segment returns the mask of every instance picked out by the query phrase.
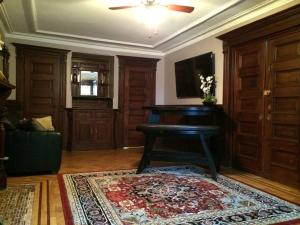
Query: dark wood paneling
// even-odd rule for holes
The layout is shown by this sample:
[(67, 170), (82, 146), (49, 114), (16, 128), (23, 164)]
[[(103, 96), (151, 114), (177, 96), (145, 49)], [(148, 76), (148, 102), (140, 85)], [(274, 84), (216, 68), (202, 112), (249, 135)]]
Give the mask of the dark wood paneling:
[(142, 108), (143, 106), (155, 104), (155, 86), (156, 66), (158, 59), (142, 58), (123, 56), (119, 56), (119, 65), (120, 69), (119, 76), (119, 111), (117, 121), (118, 125), (117, 132), (117, 147), (127, 147), (142, 146), (144, 143), (144, 138), (142, 134), (136, 131), (136, 125), (147, 122), (148, 111)]
[[(72, 73), (76, 72), (76, 77), (79, 75), (80, 71), (84, 70), (89, 71), (98, 71), (98, 89), (97, 96), (105, 98), (113, 98), (113, 85), (114, 63), (114, 57), (112, 56), (95, 55), (79, 53), (74, 52), (76, 53), (72, 53)], [(71, 85), (72, 93), (72, 97), (80, 97), (80, 87), (78, 82), (72, 82), (72, 87)]]
[(115, 148), (115, 139), (114, 135), (115, 119), (115, 113), (110, 104), (107, 103), (106, 100), (92, 99), (88, 101), (82, 98), (73, 100), (73, 109), (68, 109), (69, 121), (69, 133), (68, 150), (92, 150), (110, 149)]
[(114, 61), (112, 56), (93, 55), (78, 53), (72, 53), (72, 69), (98, 71), (100, 77), (101, 71), (105, 71), (107, 76), (105, 79), (105, 86), (98, 80), (98, 96), (79, 96), (79, 84), (72, 82), (72, 109), (68, 109), (69, 132), (68, 145), (68, 150), (92, 150), (90, 149), (98, 150), (115, 148), (115, 112), (112, 108), (113, 86), (113, 67)]
[(16, 98), (21, 107), (21, 115), (24, 117), (39, 117), (51, 115), (53, 120), (53, 123), (57, 131), (60, 131), (63, 135), (63, 143), (66, 143), (65, 132), (63, 122), (64, 124), (64, 108), (66, 104), (66, 55), (68, 51), (59, 49), (47, 48), (27, 45), (19, 44), (15, 44), (16, 48), (17, 62), (17, 71), (16, 78), (17, 87)]
[(229, 163), (232, 159), (234, 165), (246, 170), (289, 184), (300, 186), (300, 164), (300, 129), (299, 125), (300, 89), (299, 83), (300, 79), (299, 37), (300, 29), (300, 6), (298, 5), (274, 15), (248, 25), (218, 37), (223, 40), (224, 56), (223, 107), (227, 115), (226, 126), (226, 148), (230, 154)]
[[(234, 161), (237, 166), (253, 171), (257, 173), (261, 171), (262, 165), (262, 123), (263, 105), (262, 92), (264, 77), (264, 58), (263, 43), (259, 42), (255, 42), (238, 47), (233, 49), (234, 60), (234, 67), (235, 75), (234, 79), (235, 83), (234, 88), (235, 103), (234, 112), (234, 120), (236, 125), (233, 139), (235, 144), (234, 151)], [(251, 105), (247, 105), (250, 101)]]
[(266, 164), (265, 173), (272, 178), (284, 182), (300, 184), (300, 98), (300, 29), (299, 31), (277, 36), (268, 41), (268, 48), (269, 52), (267, 65), (268, 71), (266, 75), (269, 77), (271, 94), (267, 96), (266, 117), (266, 134), (268, 138), (268, 144), (266, 147)]

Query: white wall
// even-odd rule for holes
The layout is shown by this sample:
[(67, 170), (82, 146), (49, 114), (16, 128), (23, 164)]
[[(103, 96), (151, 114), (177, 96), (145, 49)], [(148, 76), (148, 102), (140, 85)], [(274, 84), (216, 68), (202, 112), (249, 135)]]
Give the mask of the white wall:
[(165, 81), (164, 90), (164, 104), (173, 104), (177, 105), (184, 104), (201, 104), (202, 100), (199, 98), (190, 98), (178, 99), (176, 95), (175, 71), (175, 67), (174, 63), (179, 61), (212, 51), (215, 55), (215, 72), (217, 84), (216, 87), (216, 91), (217, 103), (222, 104), (223, 80), (223, 56), (222, 41), (217, 39), (213, 37), (210, 37), (184, 48), (166, 55), (164, 59), (165, 63), (165, 68), (164, 77)]
[[(10, 53), (9, 66), (9, 80), (12, 84), (16, 84), (16, 62), (15, 47), (10, 43), (17, 43), (33, 45), (70, 50), (70, 52), (67, 56), (67, 71), (66, 102), (66, 107), (72, 107), (71, 86), (71, 64), (72, 52), (79, 52), (83, 53), (103, 55), (114, 56), (114, 87), (113, 108), (118, 108), (118, 97), (119, 67), (117, 55), (122, 55), (143, 57), (154, 58), (162, 58), (162, 56), (137, 53), (127, 53), (123, 51), (109, 50), (109, 48), (105, 49), (100, 49), (95, 46), (86, 46), (80, 45), (76, 46), (76, 44), (72, 43), (61, 43), (50, 43), (49, 40), (41, 41), (26, 40), (22, 40), (7, 38), (5, 41), (5, 43), (8, 47)], [(160, 60), (157, 65), (156, 80), (156, 104), (163, 104), (164, 98), (164, 90), (163, 92), (164, 84), (164, 61)], [(16, 100), (16, 91), (14, 90), (8, 99), (12, 100)]]

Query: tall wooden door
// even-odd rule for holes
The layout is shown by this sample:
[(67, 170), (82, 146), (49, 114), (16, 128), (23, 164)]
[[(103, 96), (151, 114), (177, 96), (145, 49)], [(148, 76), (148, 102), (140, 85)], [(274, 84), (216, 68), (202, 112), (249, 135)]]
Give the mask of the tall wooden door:
[(266, 151), (266, 166), (265, 171), (271, 178), (285, 182), (300, 184), (300, 30), (299, 32), (283, 35), (269, 41), (268, 45), (269, 55), (268, 53), (267, 77), (269, 92), (265, 107), (266, 131), (268, 143)]
[(59, 58), (55, 57), (43, 56), (30, 56), (25, 58), (25, 78), (24, 82), (25, 88), (25, 97), (26, 101), (24, 105), (24, 117), (41, 117), (45, 116), (50, 115), (52, 116), (55, 127), (58, 127), (59, 110), (60, 80), (60, 73), (59, 69), (60, 63)]
[(63, 127), (62, 122), (63, 116), (63, 112), (65, 105), (65, 87), (66, 83), (65, 81), (66, 77), (65, 72), (65, 59), (67, 51), (54, 49), (22, 45), (17, 45), (17, 91), (17, 99), (21, 104), (23, 117), (35, 117), (52, 116), (53, 123), (57, 131), (62, 131)]
[(142, 133), (136, 131), (136, 125), (147, 122), (148, 111), (142, 108), (143, 106), (155, 104), (155, 86), (156, 64), (158, 60), (156, 59), (137, 58), (133, 57), (119, 56), (120, 73), (119, 82), (119, 100), (121, 124), (118, 145), (118, 147), (127, 147), (144, 146), (144, 138)]
[(234, 119), (235, 123), (234, 134), (234, 154), (236, 166), (243, 168), (246, 168), (251, 171), (257, 172), (261, 171), (262, 165), (262, 133), (263, 97), (262, 97), (264, 78), (264, 58), (263, 43), (259, 42), (256, 42), (234, 49), (235, 61), (235, 74), (234, 81), (235, 79), (234, 92), (235, 99), (234, 110)]

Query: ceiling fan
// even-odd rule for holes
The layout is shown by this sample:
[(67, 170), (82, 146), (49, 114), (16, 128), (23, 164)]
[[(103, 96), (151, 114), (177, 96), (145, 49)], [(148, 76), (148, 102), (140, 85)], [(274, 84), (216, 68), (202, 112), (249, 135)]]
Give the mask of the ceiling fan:
[[(182, 5), (170, 4), (161, 4), (156, 0), (143, 0), (142, 3), (146, 8), (149, 8), (155, 6), (160, 6), (165, 7), (170, 10), (187, 13), (191, 13), (194, 9), (194, 7)], [(141, 5), (125, 5), (123, 6), (109, 7), (110, 10), (117, 10), (126, 9), (138, 7)]]

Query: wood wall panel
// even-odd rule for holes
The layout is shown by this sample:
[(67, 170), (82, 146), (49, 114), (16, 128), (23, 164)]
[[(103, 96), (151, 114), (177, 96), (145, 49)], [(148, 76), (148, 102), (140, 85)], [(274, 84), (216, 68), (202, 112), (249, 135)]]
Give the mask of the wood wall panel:
[(66, 103), (66, 55), (68, 51), (65, 50), (41, 47), (19, 44), (15, 44), (16, 48), (17, 70), (16, 79), (17, 88), (16, 95), (16, 99), (20, 107), (20, 113), (22, 117), (41, 117), (51, 115), (56, 130), (61, 132), (63, 137), (63, 143), (65, 146), (66, 140), (66, 132), (64, 122), (64, 110)]

